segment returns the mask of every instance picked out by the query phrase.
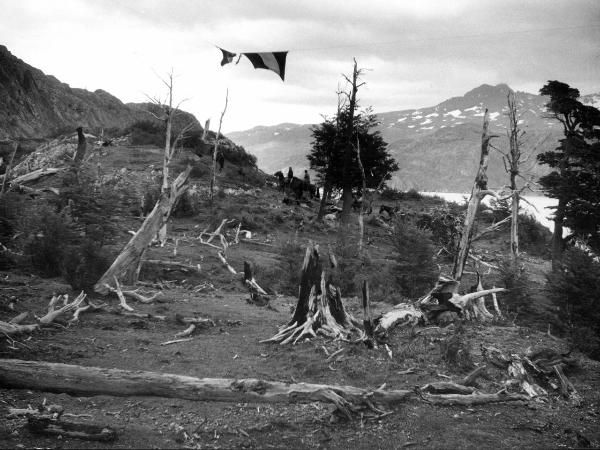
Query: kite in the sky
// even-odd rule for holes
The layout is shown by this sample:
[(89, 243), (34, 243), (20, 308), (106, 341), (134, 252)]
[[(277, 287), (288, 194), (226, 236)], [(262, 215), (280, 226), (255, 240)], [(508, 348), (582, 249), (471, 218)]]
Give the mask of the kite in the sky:
[[(250, 61), (255, 69), (265, 69), (273, 71), (276, 73), (284, 80), (285, 74), (285, 68), (287, 53), (289, 52), (286, 51), (282, 52), (274, 52), (252, 53), (241, 53), (240, 56), (246, 56)], [(218, 47), (223, 54), (223, 58), (221, 62), (221, 66), (232, 62), (236, 54)]]

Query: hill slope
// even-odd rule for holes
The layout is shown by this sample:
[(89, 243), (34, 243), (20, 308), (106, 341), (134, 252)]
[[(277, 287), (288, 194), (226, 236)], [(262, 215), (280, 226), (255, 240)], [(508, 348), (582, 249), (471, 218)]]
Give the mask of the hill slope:
[[(391, 153), (400, 164), (400, 169), (394, 176), (391, 184), (406, 189), (413, 187), (421, 190), (459, 192), (470, 190), (478, 161), (482, 121), (485, 108), (489, 109), (491, 121), (491, 132), (500, 136), (493, 145), (502, 148), (506, 148), (506, 95), (511, 88), (505, 84), (493, 86), (484, 84), (459, 97), (453, 97), (433, 107), (379, 113), (380, 129)], [(229, 137), (257, 156), (259, 166), (268, 173), (290, 166), (298, 171), (309, 166), (305, 156), (310, 150), (312, 124), (301, 125), (285, 123), (274, 126), (262, 126), (239, 132), (229, 133)], [(517, 96), (521, 125), (526, 132), (524, 147), (529, 150), (536, 148), (535, 153), (555, 147), (562, 131), (558, 123), (544, 117), (546, 97), (518, 91)], [(489, 169), (490, 183), (493, 187), (505, 184), (506, 177), (500, 155), (496, 153), (492, 155)], [(592, 105), (600, 101), (600, 94), (582, 96), (582, 101)], [(535, 165), (531, 170), (536, 175), (545, 169)]]
[[(91, 92), (84, 89), (73, 88), (50, 75), (46, 75), (40, 70), (22, 61), (10, 53), (6, 47), (0, 45), (0, 140), (15, 138), (41, 138), (60, 134), (67, 131), (72, 132), (78, 125), (90, 130), (115, 127), (122, 129), (139, 120), (154, 120), (145, 110), (157, 106), (145, 104), (124, 103), (106, 91), (98, 90)], [(182, 120), (198, 122), (194, 117), (186, 113)]]

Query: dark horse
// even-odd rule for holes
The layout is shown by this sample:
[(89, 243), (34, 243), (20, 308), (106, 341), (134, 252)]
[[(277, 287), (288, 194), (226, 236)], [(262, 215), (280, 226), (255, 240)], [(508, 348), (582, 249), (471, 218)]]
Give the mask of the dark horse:
[(379, 211), (379, 215), (381, 215), (385, 212), (387, 213), (390, 218), (395, 216), (395, 215), (399, 210), (398, 206), (394, 207), (393, 207), (385, 205), (382, 204)]
[(279, 191), (284, 191), (286, 183), (286, 180), (282, 172), (280, 171), (278, 171), (274, 173), (274, 175), (278, 180)]
[(293, 177), (289, 182), (288, 188), (294, 193), (295, 197), (298, 199), (302, 198), (304, 192), (307, 191), (310, 198), (319, 198), (318, 190), (316, 186), (307, 182), (296, 177)]

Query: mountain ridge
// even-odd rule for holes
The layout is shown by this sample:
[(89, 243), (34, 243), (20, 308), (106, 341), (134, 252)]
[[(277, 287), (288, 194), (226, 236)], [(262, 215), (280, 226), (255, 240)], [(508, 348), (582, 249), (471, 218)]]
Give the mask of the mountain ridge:
[[(500, 136), (493, 144), (506, 151), (506, 114), (507, 94), (511, 89), (505, 82), (497, 85), (482, 84), (460, 96), (452, 97), (433, 106), (378, 113), (379, 129), (388, 145), (389, 150), (399, 163), (401, 169), (394, 174), (390, 184), (396, 188), (449, 192), (469, 192), (478, 162), (483, 117), (486, 107), (489, 111), (491, 132)], [(287, 122), (273, 126), (259, 126), (243, 131), (228, 133), (228, 137), (243, 146), (257, 157), (259, 167), (269, 173), (292, 166), (295, 171), (302, 171), (309, 166), (306, 157), (311, 147), (311, 128), (318, 124), (295, 124)], [(555, 147), (563, 131), (559, 123), (546, 117), (545, 109), (546, 97), (525, 92), (516, 92), (521, 127), (526, 131), (524, 149), (538, 153)], [(500, 153), (493, 152), (489, 168), (490, 186), (501, 186), (507, 182)], [(580, 97), (583, 103), (600, 105), (600, 94), (591, 94)], [(535, 176), (545, 173), (546, 168), (535, 164), (528, 172)]]
[[(35, 139), (51, 137), (67, 132), (72, 132), (78, 125), (92, 131), (114, 128), (122, 131), (135, 122), (142, 120), (156, 121), (147, 111), (158, 107), (147, 103), (124, 103), (119, 99), (103, 89), (98, 89), (92, 92), (85, 89), (71, 87), (66, 83), (62, 82), (52, 75), (48, 75), (15, 56), (4, 46), (0, 44), (0, 140), (19, 139)], [(182, 111), (179, 120), (194, 121), (196, 126), (201, 128), (199, 122), (192, 114)]]

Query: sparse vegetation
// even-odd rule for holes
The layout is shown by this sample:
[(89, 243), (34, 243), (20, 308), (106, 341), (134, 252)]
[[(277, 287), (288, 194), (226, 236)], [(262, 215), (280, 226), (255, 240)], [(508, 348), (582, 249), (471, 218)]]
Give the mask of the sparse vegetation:
[(397, 262), (396, 273), (396, 279), (402, 294), (409, 298), (417, 298), (431, 288), (438, 276), (438, 269), (434, 261), (436, 251), (432, 239), (431, 231), (419, 226), (412, 219), (401, 219), (394, 222), (395, 229), (391, 239), (396, 252), (394, 258)]

